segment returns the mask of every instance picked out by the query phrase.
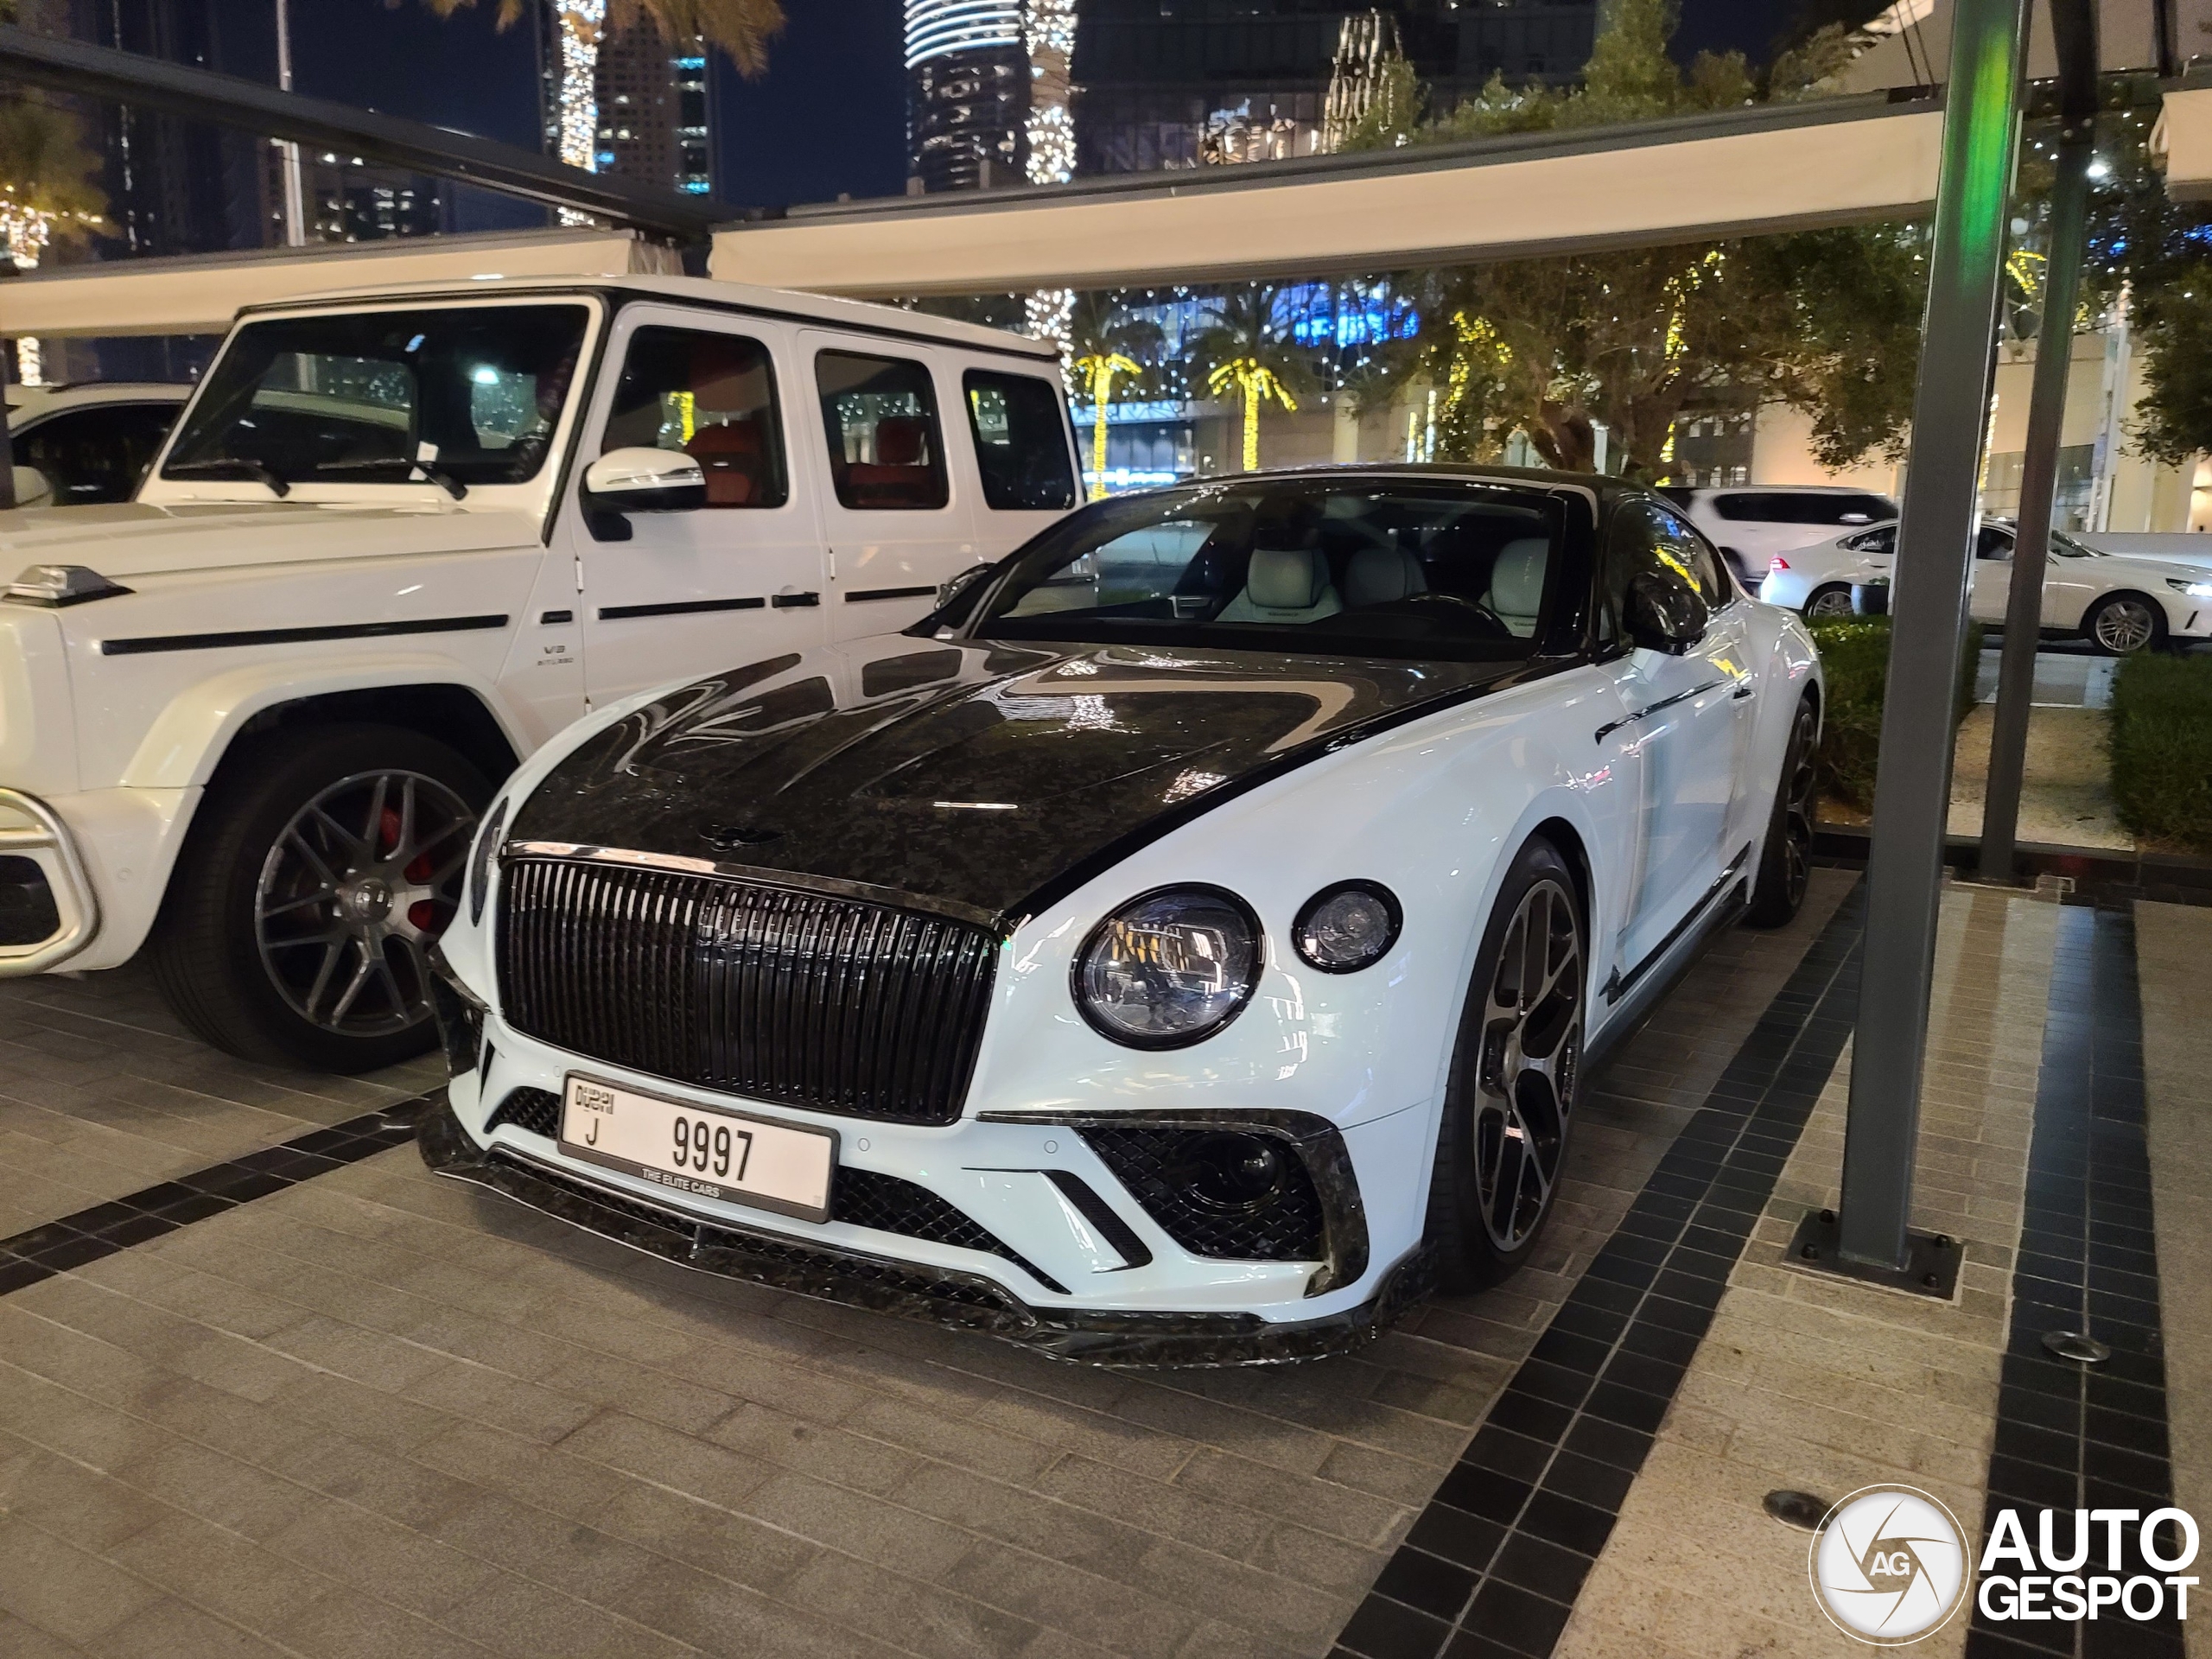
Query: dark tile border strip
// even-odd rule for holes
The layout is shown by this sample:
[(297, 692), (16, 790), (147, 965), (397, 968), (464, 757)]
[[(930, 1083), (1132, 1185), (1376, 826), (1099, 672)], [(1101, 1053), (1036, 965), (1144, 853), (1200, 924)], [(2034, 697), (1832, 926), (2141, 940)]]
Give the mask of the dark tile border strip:
[(1839, 1058), (1854, 1017), (1864, 887), (1855, 887), (1808, 950), (1492, 1408), (1488, 1418), (1338, 1638), (1336, 1659), (1548, 1659), (1776, 1182)]
[(416, 1122), (436, 1098), (427, 1095), (363, 1115), (92, 1207), (0, 1240), (0, 1295), (3, 1295), (415, 1139)]
[[(2040, 1064), (2007, 1345), (2004, 1357), (1982, 1536), (2005, 1507), (2018, 1510), (2032, 1544), (2040, 1510), (2124, 1509), (2146, 1513), (2172, 1503), (2158, 1274), (2145, 1120), (2140, 1001), (2132, 912), (2069, 909), (2062, 914)], [(2031, 1654), (2126, 1654), (2132, 1659), (2182, 1659), (2183, 1638), (2169, 1607), (2162, 1620), (2139, 1624), (2111, 1614), (2094, 1623), (1994, 1624), (1976, 1610), (1966, 1639), (1967, 1659), (2023, 1659)], [(2087, 1332), (2113, 1349), (2108, 1361), (2088, 1367), (2053, 1358), (2041, 1345), (2043, 1333), (2059, 1329)], [(2121, 1575), (2163, 1573), (2137, 1560), (2135, 1533), (2127, 1529)], [(2072, 1542), (2069, 1523), (2058, 1521), (2053, 1541), (2063, 1551)], [(2102, 1560), (2101, 1530), (2092, 1559)]]

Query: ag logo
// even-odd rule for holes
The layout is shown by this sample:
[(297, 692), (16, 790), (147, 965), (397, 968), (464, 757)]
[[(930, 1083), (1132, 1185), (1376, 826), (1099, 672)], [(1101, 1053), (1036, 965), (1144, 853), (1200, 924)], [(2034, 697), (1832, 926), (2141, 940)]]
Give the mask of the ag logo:
[(1870, 1486), (1851, 1495), (1830, 1510), (1816, 1534), (1810, 1552), (1809, 1572), (1815, 1599), (1827, 1616), (1847, 1634), (1874, 1645), (1901, 1645), (1918, 1641), (1942, 1627), (1964, 1599), (1967, 1564), (1961, 1529), (1941, 1502), (1911, 1488)]

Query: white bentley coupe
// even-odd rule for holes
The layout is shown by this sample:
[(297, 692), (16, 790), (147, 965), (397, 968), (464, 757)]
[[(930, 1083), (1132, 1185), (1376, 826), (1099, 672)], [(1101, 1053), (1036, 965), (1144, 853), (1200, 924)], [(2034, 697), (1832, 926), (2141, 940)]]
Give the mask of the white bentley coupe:
[(1357, 468), (1231, 478), (1092, 505), (948, 588), (908, 635), (775, 656), (613, 704), (539, 751), (487, 810), (443, 954), (451, 1090), (422, 1135), (431, 1167), (696, 1268), (995, 1333), (1064, 1357), (1118, 1363), (1229, 1363), (1294, 1358), (1359, 1343), (1430, 1284), (1493, 1284), (1528, 1258), (1554, 1200), (1584, 1071), (1638, 1020), (1715, 929), (1788, 920), (1806, 891), (1822, 681), (1802, 624), (1739, 593), (1711, 545), (1662, 499), (1611, 480), (1497, 469)]

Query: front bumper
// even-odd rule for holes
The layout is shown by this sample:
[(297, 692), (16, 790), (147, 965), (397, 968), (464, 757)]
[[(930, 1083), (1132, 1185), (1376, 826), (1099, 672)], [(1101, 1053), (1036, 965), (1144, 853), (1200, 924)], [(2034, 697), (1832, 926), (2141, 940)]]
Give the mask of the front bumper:
[(99, 931), (99, 915), (94, 889), (69, 830), (59, 816), (40, 799), (16, 790), (0, 789), (0, 978), (29, 976), (49, 970), (85, 950)]
[(914, 1263), (677, 1211), (531, 1158), (504, 1143), (482, 1147), (469, 1135), (449, 1104), (442, 1104), (421, 1125), (419, 1145), (432, 1172), (491, 1189), (570, 1224), (690, 1268), (842, 1304), (990, 1334), (1062, 1359), (1109, 1366), (1201, 1367), (1281, 1363), (1347, 1351), (1369, 1342), (1430, 1287), (1433, 1270), (1426, 1249), (1415, 1249), (1382, 1276), (1376, 1294), (1358, 1305), (1307, 1320), (1269, 1321), (1247, 1311), (1162, 1312), (1033, 1306), (994, 1280), (954, 1268)]

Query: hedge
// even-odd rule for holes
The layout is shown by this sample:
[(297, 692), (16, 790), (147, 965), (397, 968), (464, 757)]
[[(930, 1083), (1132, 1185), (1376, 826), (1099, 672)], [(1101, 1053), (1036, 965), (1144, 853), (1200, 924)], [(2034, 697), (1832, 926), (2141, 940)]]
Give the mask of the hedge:
[[(1821, 658), (1826, 690), (1822, 738), (1816, 760), (1822, 792), (1867, 811), (1872, 807), (1890, 649), (1890, 619), (1854, 617), (1811, 622), (1809, 626)], [(1984, 629), (1979, 625), (1969, 625), (1961, 661), (1955, 723), (1963, 721), (1972, 708)]]
[(2140, 838), (2202, 853), (2212, 852), (2212, 658), (2143, 652), (2122, 659), (2114, 677), (2111, 710), (2111, 779), (2117, 815), (2122, 825)]

